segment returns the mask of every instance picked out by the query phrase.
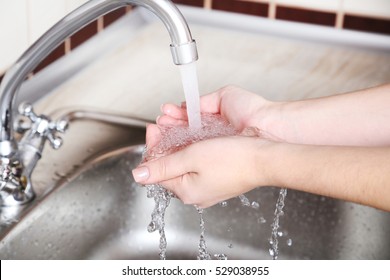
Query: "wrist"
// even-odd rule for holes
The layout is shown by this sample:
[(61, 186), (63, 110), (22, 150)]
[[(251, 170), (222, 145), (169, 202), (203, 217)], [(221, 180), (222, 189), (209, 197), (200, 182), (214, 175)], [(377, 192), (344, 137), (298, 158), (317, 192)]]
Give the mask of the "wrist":
[(288, 128), (286, 111), (288, 106), (288, 102), (269, 102), (267, 105), (259, 109), (255, 118), (255, 122), (253, 125), (260, 129), (265, 135), (265, 137), (275, 141), (288, 141), (288, 138), (286, 134)]
[(280, 176), (281, 165), (284, 162), (280, 162), (283, 157), (283, 151), (285, 148), (286, 143), (278, 142), (267, 140), (260, 138), (253, 138), (255, 142), (255, 146), (253, 155), (254, 161), (253, 159), (254, 165), (253, 172), (255, 181), (253, 185), (260, 186), (281, 186), (282, 182)]

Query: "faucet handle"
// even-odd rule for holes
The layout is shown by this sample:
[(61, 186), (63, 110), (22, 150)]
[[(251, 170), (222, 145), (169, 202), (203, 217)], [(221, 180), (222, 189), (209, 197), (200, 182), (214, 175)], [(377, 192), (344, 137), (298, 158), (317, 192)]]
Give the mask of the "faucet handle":
[(47, 135), (47, 139), (48, 139), (53, 149), (57, 149), (61, 147), (63, 143), (63, 139), (61, 137), (57, 136), (56, 137), (56, 132), (65, 133), (68, 127), (68, 123), (66, 120), (62, 119), (61, 119), (57, 121), (50, 121), (49, 126), (49, 130)]
[(62, 146), (63, 142), (63, 139), (61, 137), (55, 136), (54, 132), (52, 132), (47, 135), (47, 139), (49, 140), (50, 144), (51, 145), (53, 149), (57, 150), (58, 149)]
[[(18, 108), (19, 116), (17, 116), (17, 119), (15, 123), (15, 129), (18, 133), (22, 134), (24, 133), (32, 127), (31, 123), (35, 122), (38, 117), (33, 110), (32, 105), (28, 103), (21, 103)], [(22, 116), (24, 116), (31, 120), (31, 122), (26, 121)]]
[(64, 133), (68, 127), (68, 122), (63, 119), (57, 121), (53, 121), (48, 117), (44, 115), (38, 115), (34, 112), (31, 104), (27, 103), (22, 103), (19, 107), (19, 113), (24, 116), (29, 118), (31, 121), (31, 130), (36, 133), (42, 137), (46, 137), (49, 142), (54, 149), (60, 148), (63, 142), (62, 138), (56, 135), (57, 132)]
[(33, 111), (33, 107), (32, 106), (30, 103), (21, 103), (18, 108), (19, 113), (24, 116), (28, 117), (32, 122), (34, 122), (39, 118), (37, 114)]

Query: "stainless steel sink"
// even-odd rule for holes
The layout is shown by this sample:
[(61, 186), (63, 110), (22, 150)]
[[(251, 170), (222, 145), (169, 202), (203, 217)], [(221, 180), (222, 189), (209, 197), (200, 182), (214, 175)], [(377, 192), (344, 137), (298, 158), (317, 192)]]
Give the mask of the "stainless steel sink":
[[(130, 172), (140, 161), (144, 145), (139, 139), (144, 135), (144, 129), (130, 131), (134, 138), (133, 144), (92, 156), (84, 165), (61, 179), (51, 192), (35, 203), (19, 221), (4, 233), (0, 245), (0, 259), (159, 259), (159, 233), (148, 233), (147, 229), (154, 204), (153, 199), (146, 198), (146, 190), (135, 183)], [(279, 259), (390, 259), (390, 213), (355, 204), (290, 190), (286, 200), (285, 213), (282, 217), (279, 241), (280, 249)], [(206, 241), (210, 255), (224, 253), (230, 259), (271, 259), (268, 250), (274, 211), (279, 189), (263, 187), (246, 194), (250, 201), (255, 201), (260, 204), (260, 208), (244, 207), (238, 198), (229, 200), (226, 206), (218, 205), (205, 210)], [(200, 233), (198, 213), (193, 206), (185, 205), (174, 198), (167, 210), (166, 217), (167, 259), (196, 259)]]
[[(148, 233), (147, 228), (155, 201), (146, 197), (146, 190), (134, 183), (130, 170), (139, 163), (144, 145), (145, 128), (126, 128), (87, 121), (72, 123), (68, 132), (64, 136), (64, 146), (55, 152), (46, 147), (32, 177), (37, 198), (23, 208), (20, 215), (14, 213), (12, 208), (5, 207), (0, 210), (0, 259), (159, 259), (159, 236), (157, 232)], [(203, 93), (212, 91), (228, 82), (244, 86), (273, 100), (291, 100), (322, 96), (338, 92), (345, 92), (389, 82), (389, 37), (293, 24), (213, 11), (205, 18), (203, 10), (184, 8), (181, 8), (196, 33), (202, 57), (199, 62), (199, 73), (206, 77), (200, 85)], [(87, 107), (122, 113), (132, 113), (141, 118), (154, 119), (161, 102), (182, 102), (183, 96), (176, 70), (164, 66), (165, 48), (160, 41), (165, 40), (153, 19), (136, 10), (88, 42), (27, 81), (19, 94), (20, 100), (36, 103), (38, 112), (62, 115), (64, 110)], [(289, 190), (283, 215), (280, 220), (279, 259), (390, 259), (390, 213), (355, 204)], [(218, 205), (205, 210), (206, 242), (210, 254), (226, 254), (229, 259), (272, 259), (269, 254), (271, 230), (279, 188), (262, 187), (247, 194), (248, 200), (260, 203), (259, 209), (243, 206), (238, 198), (228, 201), (225, 207)], [(184, 205), (179, 200), (172, 200), (166, 214), (167, 259), (197, 259), (200, 232), (198, 212), (192, 206)], [(103, 54), (107, 55), (104, 63), (92, 63)], [(219, 42), (225, 42), (222, 49)]]

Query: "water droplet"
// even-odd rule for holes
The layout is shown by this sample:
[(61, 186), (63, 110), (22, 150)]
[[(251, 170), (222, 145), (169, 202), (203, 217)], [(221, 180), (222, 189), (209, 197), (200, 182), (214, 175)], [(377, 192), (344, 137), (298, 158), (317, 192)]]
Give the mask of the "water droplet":
[(264, 217), (260, 217), (259, 219), (258, 217), (258, 222), (261, 224), (263, 224), (267, 222), (265, 218)]
[(151, 221), (147, 228), (148, 232), (150, 232), (150, 233), (155, 231), (157, 227), (156, 228), (156, 223), (153, 221)]
[(278, 231), (277, 234), (280, 238), (281, 237), (283, 236), (283, 232), (282, 231)]
[(270, 247), (269, 252), (270, 256), (274, 257), (275, 253), (273, 249), (271, 248)]
[(218, 260), (227, 260), (228, 259), (226, 254), (214, 254), (214, 257)]
[(221, 207), (226, 207), (228, 203), (226, 202), (228, 201), (223, 201), (221, 202), (220, 203)]
[(289, 246), (292, 246), (292, 242), (293, 243), (291, 238), (290, 238), (286, 240), (286, 244)]
[(260, 206), (258, 202), (254, 201), (251, 203), (251, 207), (255, 209), (258, 209)]
[(233, 248), (233, 244), (231, 242), (228, 246), (228, 248), (232, 249)]
[(244, 195), (239, 195), (239, 199), (241, 200), (241, 204), (244, 206), (250, 207), (249, 206), (251, 205), (249, 199)]
[(271, 226), (272, 231), (271, 234), (270, 243), (272, 248), (270, 250), (270, 254), (272, 249), (272, 256), (275, 261), (278, 257), (278, 239), (279, 233), (280, 233), (284, 234), (280, 231), (278, 231), (279, 227), (280, 217), (284, 214), (283, 210), (285, 203), (284, 203), (286, 195), (287, 195), (287, 189), (284, 188), (280, 190), (279, 196), (277, 200), (276, 207), (274, 214), (274, 218), (273, 222)]

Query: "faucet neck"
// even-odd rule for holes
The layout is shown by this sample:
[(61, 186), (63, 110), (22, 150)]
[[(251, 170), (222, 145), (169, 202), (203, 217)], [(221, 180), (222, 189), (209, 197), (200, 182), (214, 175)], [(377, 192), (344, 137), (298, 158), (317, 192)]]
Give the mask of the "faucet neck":
[[(75, 10), (65, 17), (51, 28), (32, 45), (6, 73), (0, 86), (0, 142), (8, 141), (13, 142), (13, 108), (15, 100), (15, 96), (28, 74), (32, 72), (39, 63), (61, 43), (67, 38), (84, 26), (97, 18), (117, 8), (133, 4), (144, 7), (158, 16), (162, 21), (166, 27), (170, 35), (172, 41), (171, 46), (172, 53), (175, 64), (186, 64), (197, 60), (197, 55), (195, 43), (191, 36), (190, 31), (184, 18), (178, 9), (171, 1), (165, 0), (91, 0)], [(4, 154), (0, 148), (0, 157)]]

